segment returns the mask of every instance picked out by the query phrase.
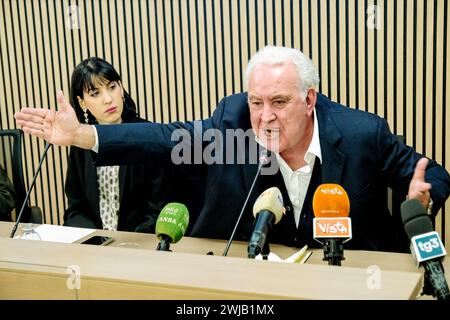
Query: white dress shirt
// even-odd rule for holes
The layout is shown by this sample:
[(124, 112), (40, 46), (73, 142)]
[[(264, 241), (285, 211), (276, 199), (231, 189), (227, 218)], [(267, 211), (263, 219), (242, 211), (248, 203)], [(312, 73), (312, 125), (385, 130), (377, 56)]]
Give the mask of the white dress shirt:
[(319, 129), (317, 123), (317, 117), (315, 111), (314, 113), (313, 136), (310, 144), (305, 154), (304, 159), (307, 164), (297, 170), (293, 171), (279, 154), (276, 154), (280, 169), (282, 175), (293, 207), (293, 211), (296, 224), (298, 226), (303, 205), (311, 179), (316, 157), (318, 157), (320, 162), (322, 162), (322, 157), (319, 136)]

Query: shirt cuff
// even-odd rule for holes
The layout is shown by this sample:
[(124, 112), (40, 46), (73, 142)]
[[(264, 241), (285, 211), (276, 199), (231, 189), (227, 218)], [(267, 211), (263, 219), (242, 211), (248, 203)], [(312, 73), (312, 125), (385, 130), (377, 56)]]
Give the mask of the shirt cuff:
[(99, 146), (98, 139), (98, 134), (96, 128), (96, 126), (95, 125), (91, 126), (93, 127), (95, 136), (95, 144), (91, 150), (95, 152), (96, 153), (98, 153)]

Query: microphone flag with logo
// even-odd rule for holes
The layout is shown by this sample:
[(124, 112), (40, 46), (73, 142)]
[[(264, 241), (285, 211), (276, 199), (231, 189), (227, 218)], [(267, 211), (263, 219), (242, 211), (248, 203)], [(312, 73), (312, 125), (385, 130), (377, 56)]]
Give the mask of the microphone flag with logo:
[(329, 265), (341, 265), (341, 260), (345, 259), (343, 255), (343, 244), (352, 238), (351, 221), (349, 217), (350, 207), (349, 197), (343, 187), (337, 184), (321, 184), (316, 190), (313, 197), (313, 211), (315, 217), (313, 221), (313, 235), (315, 239), (323, 245), (324, 253), (324, 260), (328, 261)]
[(410, 199), (403, 202), (401, 206), (401, 212), (402, 220), (404, 224), (405, 230), (411, 240), (411, 251), (414, 259), (418, 267), (423, 266), (425, 270), (424, 286), (423, 291), (424, 294), (430, 294), (440, 300), (450, 300), (450, 291), (444, 273), (444, 269), (442, 263), (442, 259), (446, 256), (446, 251), (438, 233), (433, 230), (432, 222), (427, 214), (426, 209), (421, 202), (415, 199)]
[(186, 231), (187, 227), (189, 223), (189, 214), (188, 210), (184, 204), (178, 203), (168, 203), (161, 211), (156, 222), (155, 232), (160, 242), (158, 245), (157, 250), (165, 251), (169, 251), (170, 244), (178, 242), (183, 236)]

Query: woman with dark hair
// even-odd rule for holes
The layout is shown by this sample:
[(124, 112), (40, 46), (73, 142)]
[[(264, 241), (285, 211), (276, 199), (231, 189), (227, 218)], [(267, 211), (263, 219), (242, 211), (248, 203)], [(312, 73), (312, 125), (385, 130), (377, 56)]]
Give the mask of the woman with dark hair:
[[(160, 211), (165, 204), (163, 197), (165, 193), (162, 189), (163, 176), (166, 171), (164, 167), (137, 165), (94, 167), (91, 151), (71, 146), (65, 186), (65, 191), (68, 198), (68, 207), (64, 216), (64, 225), (68, 226), (112, 230), (148, 232), (154, 232), (155, 223)], [(124, 89), (119, 75), (112, 65), (102, 59), (94, 57), (85, 60), (76, 67), (71, 77), (70, 100), (80, 122), (92, 124), (113, 124), (139, 122), (145, 121), (137, 116), (135, 103)]]

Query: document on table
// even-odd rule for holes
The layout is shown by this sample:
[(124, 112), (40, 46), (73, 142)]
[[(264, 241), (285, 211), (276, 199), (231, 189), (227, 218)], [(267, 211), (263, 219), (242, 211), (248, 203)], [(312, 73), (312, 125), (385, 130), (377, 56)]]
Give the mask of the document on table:
[[(312, 254), (312, 251), (307, 251), (308, 247), (306, 244), (304, 247), (297, 252), (285, 259), (280, 258), (279, 256), (272, 252), (269, 253), (267, 261), (283, 262), (288, 263), (295, 263), (304, 264), (309, 258)], [(254, 258), (257, 260), (262, 260), (263, 258), (261, 254), (260, 254)]]
[(94, 229), (90, 229), (71, 227), (67, 227), (56, 225), (43, 224), (35, 228), (34, 231), (38, 233), (42, 241), (58, 242), (63, 243), (72, 243), (94, 232)]

